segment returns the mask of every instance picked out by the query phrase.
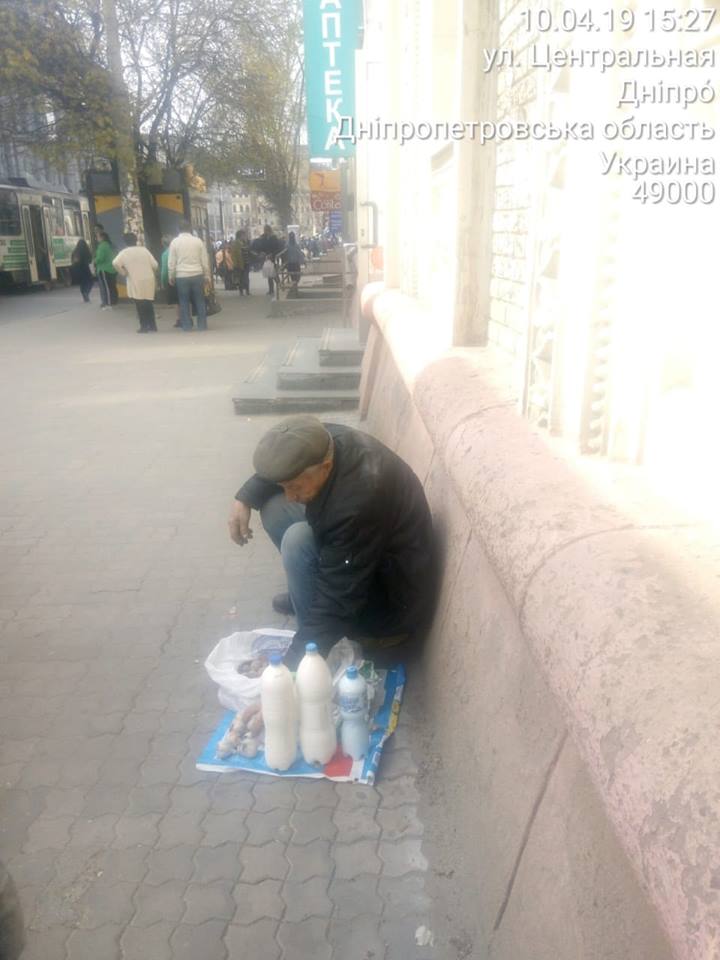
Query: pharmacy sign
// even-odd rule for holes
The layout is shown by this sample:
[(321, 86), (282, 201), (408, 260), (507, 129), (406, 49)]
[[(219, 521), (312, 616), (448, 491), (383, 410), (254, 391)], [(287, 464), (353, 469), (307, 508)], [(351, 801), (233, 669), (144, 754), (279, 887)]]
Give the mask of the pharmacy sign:
[(346, 157), (354, 154), (354, 146), (349, 139), (338, 139), (338, 134), (350, 133), (349, 123), (341, 118), (353, 116), (355, 107), (355, 56), (361, 12), (361, 0), (304, 0), (305, 69), (307, 98), (307, 122), (310, 157)]

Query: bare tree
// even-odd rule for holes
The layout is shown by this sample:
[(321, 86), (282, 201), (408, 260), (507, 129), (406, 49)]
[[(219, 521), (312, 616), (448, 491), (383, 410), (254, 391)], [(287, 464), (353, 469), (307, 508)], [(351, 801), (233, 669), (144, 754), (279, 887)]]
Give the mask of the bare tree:
[(119, 188), (121, 197), (124, 229), (135, 233), (141, 241), (144, 237), (144, 226), (136, 160), (136, 142), (134, 137), (130, 103), (125, 83), (116, 6), (114, 0), (102, 0), (103, 17), (106, 40), (107, 56), (114, 96), (111, 102), (111, 106), (117, 141), (115, 153)]
[(201, 145), (199, 161), (204, 171), (218, 179), (242, 180), (242, 171), (249, 167), (262, 169), (265, 175), (259, 187), (284, 224), (294, 221), (293, 197), (297, 190), (300, 167), (300, 145), (305, 119), (304, 74), (301, 39), (301, 20), (299, 6), (291, 3), (286, 10), (284, 31), (263, 44), (257, 40), (245, 50), (244, 71), (240, 77), (218, 79), (212, 128), (225, 134)]
[(40, 103), (43, 120), (27, 137), (46, 151), (83, 150), (119, 161), (123, 191), (129, 201), (124, 208), (126, 223), (136, 225), (138, 211), (133, 180), (132, 152), (141, 194), (159, 164), (176, 167), (193, 160), (211, 175), (234, 179), (242, 166), (263, 166), (267, 176), (262, 190), (284, 220), (291, 219), (291, 204), (298, 177), (298, 146), (304, 117), (299, 0), (5, 0), (0, 7), (0, 28), (11, 41), (0, 48), (0, 80), (13, 80), (2, 88), (27, 101), (29, 95)]

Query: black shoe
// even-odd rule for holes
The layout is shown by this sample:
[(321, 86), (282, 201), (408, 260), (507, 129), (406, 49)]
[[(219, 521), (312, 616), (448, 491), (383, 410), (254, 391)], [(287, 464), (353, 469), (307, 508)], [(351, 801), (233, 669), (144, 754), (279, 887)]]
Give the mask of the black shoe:
[(272, 607), (275, 612), (289, 616), (294, 614), (295, 612), (289, 593), (281, 593), (274, 596), (272, 602)]

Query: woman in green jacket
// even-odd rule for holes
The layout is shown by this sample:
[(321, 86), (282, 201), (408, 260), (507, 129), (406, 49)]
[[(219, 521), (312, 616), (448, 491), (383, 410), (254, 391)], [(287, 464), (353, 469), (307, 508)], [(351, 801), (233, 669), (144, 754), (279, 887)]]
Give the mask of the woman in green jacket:
[(111, 243), (107, 232), (101, 230), (98, 234), (100, 240), (95, 253), (94, 261), (102, 302), (101, 309), (109, 308), (117, 304), (118, 298), (116, 279), (116, 271), (111, 263), (117, 254)]

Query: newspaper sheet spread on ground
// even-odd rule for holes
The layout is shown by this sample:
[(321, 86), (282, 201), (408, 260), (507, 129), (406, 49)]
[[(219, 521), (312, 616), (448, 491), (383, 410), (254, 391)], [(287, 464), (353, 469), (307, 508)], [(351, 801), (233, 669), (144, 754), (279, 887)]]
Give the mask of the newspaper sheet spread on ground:
[(344, 757), (339, 748), (332, 760), (322, 768), (306, 764), (298, 750), (298, 758), (287, 771), (279, 772), (271, 769), (266, 765), (263, 752), (251, 759), (236, 755), (222, 760), (217, 755), (217, 746), (226, 733), (235, 716), (230, 710), (225, 714), (196, 763), (197, 769), (205, 771), (222, 773), (242, 770), (250, 772), (285, 777), (326, 778), (337, 781), (373, 784), (376, 778), (384, 745), (396, 728), (405, 685), (405, 670), (401, 664), (389, 670), (378, 670), (379, 683), (375, 701), (378, 705), (373, 718), (368, 755), (357, 761)]

